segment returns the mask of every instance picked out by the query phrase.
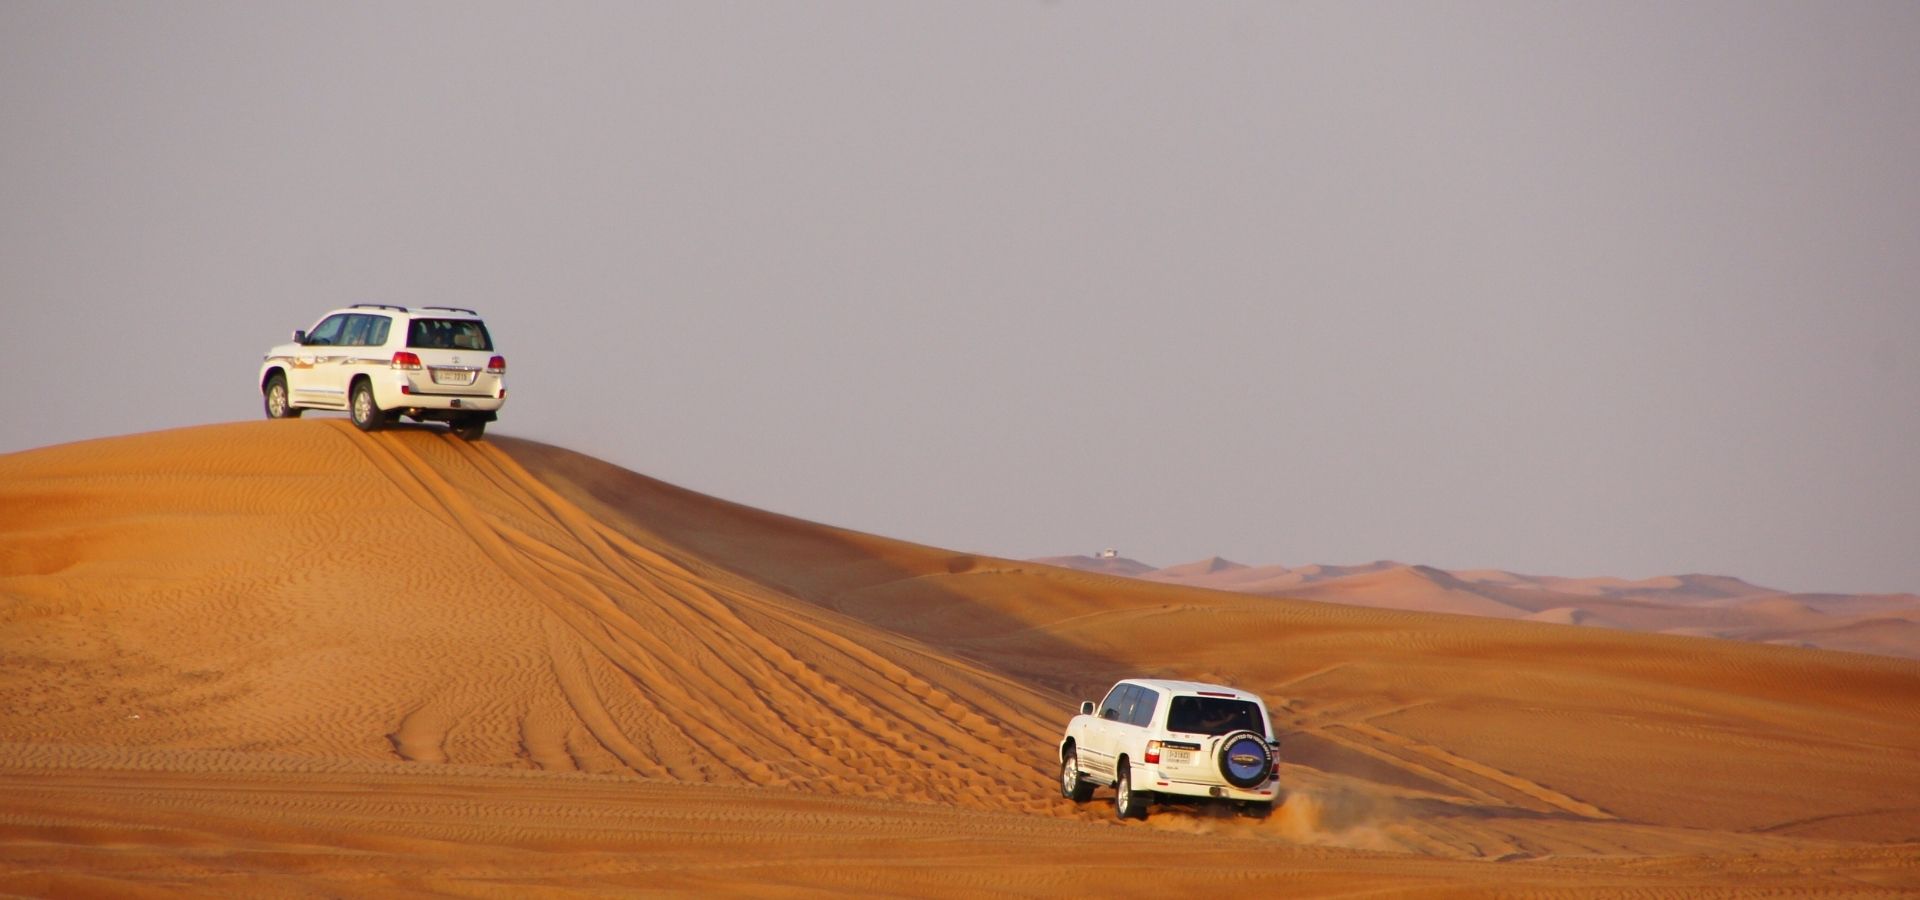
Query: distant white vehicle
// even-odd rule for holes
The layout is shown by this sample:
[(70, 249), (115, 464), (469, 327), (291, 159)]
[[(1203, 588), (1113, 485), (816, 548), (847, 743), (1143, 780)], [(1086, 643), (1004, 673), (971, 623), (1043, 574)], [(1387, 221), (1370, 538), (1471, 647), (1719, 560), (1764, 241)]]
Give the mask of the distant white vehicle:
[(1097, 554), (1097, 558), (1102, 559), (1115, 559), (1119, 556), (1117, 549), (1113, 548), (1107, 548), (1102, 550)]
[(1061, 794), (1076, 803), (1087, 802), (1098, 785), (1114, 787), (1116, 817), (1145, 819), (1151, 802), (1206, 801), (1230, 803), (1243, 814), (1263, 818), (1270, 813), (1278, 789), (1279, 747), (1264, 702), (1256, 695), (1225, 686), (1182, 681), (1129, 679), (1117, 683), (1098, 706), (1086, 700), (1068, 725), (1059, 748)]
[(266, 353), (258, 378), (268, 418), (296, 418), (306, 409), (345, 410), (362, 431), (375, 431), (402, 415), (421, 421), (445, 421), (456, 435), (468, 441), (478, 440), (504, 403), (506, 360), (496, 350), (482, 317), (471, 309), (432, 306), (417, 308), (372, 304), (359, 304), (330, 312), (310, 330), (294, 330), (291, 343), (275, 346)]

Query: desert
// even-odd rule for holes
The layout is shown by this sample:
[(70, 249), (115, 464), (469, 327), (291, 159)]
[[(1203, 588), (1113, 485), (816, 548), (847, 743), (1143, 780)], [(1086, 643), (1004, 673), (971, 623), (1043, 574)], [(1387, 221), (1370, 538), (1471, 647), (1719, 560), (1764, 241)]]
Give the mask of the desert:
[(0, 897), (355, 897), (1920, 897), (1920, 2), (1560, 3), (1002, 2), (14, 2), (0, 19)]
[[(1573, 625), (1564, 605), (1494, 618), (1266, 596), (942, 550), (767, 513), (676, 487), (562, 448), (500, 435), (471, 445), (424, 426), (362, 435), (339, 418), (194, 426), (0, 455), (0, 893), (28, 896), (146, 896), (1065, 895), (1223, 889), (1286, 896), (1898, 896), (1920, 891), (1920, 666), (1901, 656)], [(1264, 822), (1168, 810), (1139, 823), (1114, 822), (1108, 791), (1078, 808), (1059, 796), (1054, 745), (1073, 707), (1126, 675), (1229, 682), (1264, 695), (1280, 732), (1285, 802)], [(1591, 584), (1585, 606), (1617, 601)]]

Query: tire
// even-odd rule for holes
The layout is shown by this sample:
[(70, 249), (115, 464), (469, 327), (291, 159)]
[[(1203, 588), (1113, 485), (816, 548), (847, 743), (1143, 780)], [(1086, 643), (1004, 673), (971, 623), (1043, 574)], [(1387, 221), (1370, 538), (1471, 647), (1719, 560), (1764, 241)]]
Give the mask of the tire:
[(379, 407), (373, 395), (370, 381), (363, 378), (354, 382), (350, 395), (349, 412), (354, 425), (362, 431), (369, 432), (380, 430), (389, 422), (389, 414)]
[(263, 391), (263, 403), (266, 416), (270, 419), (298, 418), (303, 410), (292, 406), (285, 376), (277, 372), (269, 377)]
[(1244, 789), (1254, 788), (1269, 781), (1273, 764), (1272, 751), (1263, 736), (1250, 731), (1239, 731), (1227, 735), (1217, 747), (1217, 769), (1228, 784)]
[(1095, 786), (1084, 779), (1077, 768), (1077, 751), (1069, 749), (1063, 756), (1061, 770), (1061, 795), (1077, 804), (1090, 800)]
[(473, 418), (460, 420), (450, 423), (450, 429), (453, 434), (465, 441), (471, 442), (481, 440), (484, 434), (486, 423), (484, 419)]
[(1116, 817), (1122, 820), (1131, 819), (1146, 820), (1149, 797), (1141, 792), (1136, 792), (1132, 789), (1131, 782), (1130, 764), (1123, 764), (1116, 787), (1115, 804)]
[(1236, 811), (1239, 815), (1256, 820), (1266, 820), (1272, 814), (1273, 804), (1267, 803), (1250, 802), (1237, 807)]

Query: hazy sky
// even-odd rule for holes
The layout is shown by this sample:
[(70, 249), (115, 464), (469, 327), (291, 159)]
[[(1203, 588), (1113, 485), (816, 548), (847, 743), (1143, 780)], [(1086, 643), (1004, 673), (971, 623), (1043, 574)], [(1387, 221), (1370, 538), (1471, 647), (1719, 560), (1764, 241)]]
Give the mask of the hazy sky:
[(1018, 557), (1117, 549), (1158, 565), (1218, 554), (1249, 563), (1401, 561), (1567, 575), (1722, 572), (1789, 589), (1920, 591), (1920, 3), (710, 3), (656, 4), (10, 3), (0, 18), (0, 452), (108, 435), (260, 416), (255, 376), (262, 350), (347, 302), (474, 305), (510, 360), (511, 399), (493, 433), (532, 437), (747, 504), (934, 545)]

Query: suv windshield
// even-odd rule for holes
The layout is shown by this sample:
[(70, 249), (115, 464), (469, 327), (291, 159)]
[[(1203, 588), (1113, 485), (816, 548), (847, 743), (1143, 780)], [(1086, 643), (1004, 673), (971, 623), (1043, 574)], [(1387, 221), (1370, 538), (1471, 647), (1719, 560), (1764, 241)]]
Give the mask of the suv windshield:
[(1266, 728), (1256, 704), (1245, 700), (1198, 696), (1174, 696), (1169, 709), (1166, 727), (1167, 731), (1218, 736), (1243, 729), (1265, 735)]
[(407, 347), (429, 349), (491, 351), (492, 347), (485, 325), (481, 321), (466, 319), (425, 319), (413, 319), (408, 330)]

